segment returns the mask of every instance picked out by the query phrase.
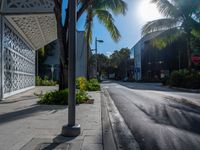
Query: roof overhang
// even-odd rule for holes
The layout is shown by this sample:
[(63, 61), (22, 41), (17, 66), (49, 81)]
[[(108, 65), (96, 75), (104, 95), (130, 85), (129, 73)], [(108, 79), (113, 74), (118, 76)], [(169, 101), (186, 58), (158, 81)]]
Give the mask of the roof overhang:
[(36, 50), (53, 41), (57, 39), (57, 29), (55, 16), (53, 11), (54, 5), (54, 4), (53, 0), (0, 0), (1, 1), (0, 12), (18, 32), (29, 44), (32, 48), (32, 49)]

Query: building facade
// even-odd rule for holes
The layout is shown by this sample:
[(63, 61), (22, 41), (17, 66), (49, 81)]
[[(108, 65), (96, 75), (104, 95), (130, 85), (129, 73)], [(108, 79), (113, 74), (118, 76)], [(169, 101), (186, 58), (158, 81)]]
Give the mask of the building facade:
[(1, 100), (7, 97), (32, 88), (35, 86), (35, 50), (40, 48), (49, 43), (57, 38), (56, 23), (55, 17), (53, 11), (54, 4), (53, 0), (1, 0), (0, 3), (0, 67), (1, 65), (0, 80), (1, 85), (0, 98)]
[(151, 34), (149, 34), (145, 36), (136, 43), (131, 50), (133, 52), (134, 56), (134, 76), (135, 80), (141, 80), (142, 78), (142, 56), (144, 52), (145, 47), (145, 43), (151, 39), (159, 35), (161, 33), (159, 32), (155, 32)]
[[(53, 80), (59, 81), (59, 74), (60, 66), (59, 68), (60, 63), (59, 58), (60, 58), (59, 49), (59, 44), (57, 40), (55, 41), (54, 42), (50, 44), (53, 45), (50, 51), (51, 51), (51, 54), (47, 56), (47, 57), (43, 64), (42, 69), (39, 74), (42, 77), (46, 76), (50, 79), (54, 79)], [(77, 43), (76, 60), (76, 77), (87, 77), (87, 49), (85, 36), (85, 32), (83, 31), (77, 31)], [(52, 65), (54, 69), (52, 73)], [(42, 65), (40, 64), (39, 64), (40, 66)]]
[(134, 77), (135, 75), (135, 80), (154, 81), (159, 81), (163, 78), (169, 75), (172, 71), (180, 69), (187, 68), (187, 47), (185, 39), (180, 39), (170, 44), (166, 47), (162, 49), (158, 49), (152, 46), (151, 41), (151, 40), (160, 34), (159, 32), (155, 32), (144, 37), (132, 48), (132, 51), (134, 51), (135, 66), (135, 70)]

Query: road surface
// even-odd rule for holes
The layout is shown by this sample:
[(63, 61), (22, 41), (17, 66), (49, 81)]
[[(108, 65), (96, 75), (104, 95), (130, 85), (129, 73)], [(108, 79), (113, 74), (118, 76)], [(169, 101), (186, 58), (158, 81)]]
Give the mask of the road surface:
[(139, 145), (141, 150), (200, 150), (200, 94), (192, 93), (180, 92), (172, 90), (159, 84), (139, 83), (114, 82), (110, 81), (105, 81), (102, 85), (109, 93), (125, 122), (131, 131)]

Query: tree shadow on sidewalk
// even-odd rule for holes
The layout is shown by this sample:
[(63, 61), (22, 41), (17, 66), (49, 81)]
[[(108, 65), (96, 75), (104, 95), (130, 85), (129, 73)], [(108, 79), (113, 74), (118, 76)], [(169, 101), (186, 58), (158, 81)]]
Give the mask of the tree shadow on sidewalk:
[(68, 108), (66, 107), (68, 106), (52, 105), (40, 105), (34, 104), (36, 105), (32, 105), (25, 109), (23, 109), (16, 111), (11, 112), (3, 114), (0, 115), (0, 124), (2, 124), (10, 122), (21, 119), (29, 117), (35, 116), (39, 113), (46, 111), (54, 111), (54, 113), (59, 110), (64, 109)]
[[(60, 134), (61, 135), (58, 135), (54, 138), (53, 139), (49, 138), (33, 138), (20, 149), (21, 150), (49, 150), (64, 149), (62, 150), (67, 149), (65, 150), (71, 149), (72, 146), (75, 149), (80, 149), (82, 142), (81, 140), (77, 140), (76, 137), (65, 137)], [(78, 148), (76, 148), (77, 147), (78, 145)], [(75, 144), (75, 147), (74, 146)]]
[(65, 137), (61, 135), (59, 135), (54, 138), (52, 143), (45, 143), (47, 144), (43, 143), (41, 144), (40, 147), (41, 150), (48, 150), (63, 149), (70, 149), (71, 146), (72, 148), (72, 143), (69, 143), (77, 137)]

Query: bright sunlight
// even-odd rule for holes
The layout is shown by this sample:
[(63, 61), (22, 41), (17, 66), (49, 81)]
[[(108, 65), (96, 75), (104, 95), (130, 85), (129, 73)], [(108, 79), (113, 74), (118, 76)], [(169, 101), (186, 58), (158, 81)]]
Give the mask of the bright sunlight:
[(151, 3), (150, 0), (141, 0), (139, 3), (139, 4), (137, 12), (138, 16), (140, 17), (141, 21), (146, 23), (146, 22), (161, 18), (161, 15), (158, 10), (156, 6), (156, 5)]

